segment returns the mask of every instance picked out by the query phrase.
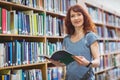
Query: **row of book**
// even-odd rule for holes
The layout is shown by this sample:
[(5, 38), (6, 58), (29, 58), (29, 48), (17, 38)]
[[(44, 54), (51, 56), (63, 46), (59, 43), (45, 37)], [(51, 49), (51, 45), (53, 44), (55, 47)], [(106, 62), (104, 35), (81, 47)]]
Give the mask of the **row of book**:
[(96, 75), (96, 77), (97, 75), (96, 80), (119, 80), (120, 78), (119, 74), (120, 76), (120, 68), (115, 68), (111, 70), (109, 70), (109, 71), (105, 73), (101, 73)]
[(63, 19), (60, 19), (56, 17), (50, 16), (52, 15), (47, 15), (46, 18), (46, 24), (45, 22), (46, 26), (46, 35), (51, 36), (63, 36), (64, 35), (63, 26), (64, 22), (63, 24)]
[(66, 14), (67, 9), (72, 5), (73, 5), (77, 3), (77, 0), (44, 0), (46, 5), (45, 4), (45, 8), (48, 12), (49, 11), (55, 12), (61, 14), (59, 13), (63, 14)]
[(120, 63), (120, 55), (119, 54), (117, 55), (110, 55), (100, 56), (100, 66), (96, 68), (94, 68), (94, 71), (97, 72), (110, 68), (112, 68), (114, 65), (116, 67), (120, 65), (119, 61)]
[(120, 68), (115, 68), (113, 69), (108, 71), (108, 79), (111, 80), (119, 80), (120, 78)]
[(88, 6), (86, 7), (88, 7), (88, 11), (94, 22), (97, 22), (102, 23), (102, 11), (99, 9), (94, 7)]
[(90, 14), (94, 22), (95, 21), (96, 22), (105, 24), (114, 26), (119, 27), (120, 27), (120, 17), (113, 15), (115, 14), (109, 13), (101, 9), (95, 7), (89, 6), (88, 7), (88, 11)]
[(44, 2), (43, 1), (45, 0), (1, 0), (3, 1), (12, 2), (12, 3), (25, 5), (31, 7), (42, 9), (43, 9)]
[(67, 9), (72, 5), (76, 4), (77, 2), (77, 0), (3, 0), (1, 1), (6, 1), (11, 2), (16, 4), (20, 4), (31, 7), (40, 9), (44, 9), (48, 11), (56, 12), (57, 13), (66, 14)]
[(48, 73), (47, 80), (62, 80), (63, 79), (63, 75), (64, 75), (62, 67), (48, 67), (47, 72)]
[(42, 72), (41, 69), (36, 69), (26, 70), (18, 69), (20, 70), (7, 71), (8, 72), (3, 75), (0, 75), (0, 80), (43, 80), (42, 76)]
[(119, 52), (120, 50), (120, 42), (110, 41), (106, 41), (102, 42), (104, 41), (99, 41), (99, 51), (101, 55), (104, 54), (111, 54), (115, 52)]
[[(34, 69), (26, 70), (21, 69), (17, 70), (11, 70), (13, 71), (7, 70), (3, 72), (0, 72), (0, 80), (43, 80), (43, 79), (42, 75), (43, 77), (42, 70), (40, 69)], [(64, 76), (63, 75), (63, 71), (62, 67), (48, 67), (47, 72), (47, 80), (62, 80)]]
[(117, 36), (118, 32), (117, 33), (115, 29), (111, 29), (104, 26), (105, 27), (100, 26), (97, 26), (97, 33), (100, 38), (114, 38), (115, 39), (119, 37)]
[(0, 53), (0, 61), (1, 59), (0, 63), (0, 67), (10, 66), (14, 66), (28, 64), (37, 63), (42, 61), (45, 60), (39, 57), (39, 56), (44, 54), (44, 43), (42, 42), (28, 42), (24, 40), (20, 41), (14, 40), (16, 41), (10, 42), (0, 43), (0, 50), (1, 48)]
[(62, 42), (51, 42), (47, 40), (46, 45), (46, 54), (49, 56), (51, 56), (53, 52), (57, 51), (58, 50), (62, 50)]
[(43, 35), (44, 33), (44, 14), (40, 13), (33, 13), (33, 11), (26, 11), (20, 12), (22, 11), (18, 11), (12, 10), (14, 11), (9, 11), (3, 8), (0, 8), (0, 33), (7, 34), (20, 34), (35, 35)]
[[(20, 34), (25, 35), (44, 35), (45, 31), (46, 31), (46, 34), (46, 35), (59, 36), (63, 35), (63, 20), (56, 17), (53, 17), (49, 15), (44, 16), (46, 15), (43, 13), (35, 13), (32, 11), (9, 11), (3, 8), (0, 8), (0, 33), (5, 34), (17, 34), (22, 35)], [(45, 23), (46, 25), (46, 30), (45, 29)]]

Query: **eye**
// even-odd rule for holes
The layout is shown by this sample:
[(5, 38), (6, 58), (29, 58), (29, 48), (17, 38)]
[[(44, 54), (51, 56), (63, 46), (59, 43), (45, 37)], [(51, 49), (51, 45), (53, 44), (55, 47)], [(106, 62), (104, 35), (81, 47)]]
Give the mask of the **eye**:
[(76, 15), (80, 16), (83, 14), (79, 13)]
[(75, 16), (76, 15), (71, 14), (73, 15), (70, 16), (71, 18)]

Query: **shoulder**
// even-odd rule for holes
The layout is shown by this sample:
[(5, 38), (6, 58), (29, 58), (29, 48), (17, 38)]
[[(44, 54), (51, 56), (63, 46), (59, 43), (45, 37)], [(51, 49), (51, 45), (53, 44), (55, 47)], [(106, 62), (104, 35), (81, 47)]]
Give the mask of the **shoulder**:
[(88, 38), (92, 38), (93, 37), (98, 38), (98, 35), (96, 33), (92, 32), (88, 32), (87, 34), (86, 32), (86, 37)]
[(63, 46), (67, 46), (68, 41), (69, 43), (70, 35), (66, 35), (63, 39)]
[(95, 33), (91, 31), (92, 32), (87, 32), (86, 35), (91, 36), (96, 36), (96, 33)]
[(93, 32), (88, 32), (85, 36), (89, 45), (90, 45), (96, 41), (98, 41), (98, 37), (97, 34), (96, 34)]
[(70, 37), (70, 35), (66, 35), (65, 37), (64, 35), (63, 42), (64, 43), (65, 43), (69, 41)]
[(64, 35), (64, 39), (66, 39), (70, 38), (70, 35), (66, 35), (65, 37)]

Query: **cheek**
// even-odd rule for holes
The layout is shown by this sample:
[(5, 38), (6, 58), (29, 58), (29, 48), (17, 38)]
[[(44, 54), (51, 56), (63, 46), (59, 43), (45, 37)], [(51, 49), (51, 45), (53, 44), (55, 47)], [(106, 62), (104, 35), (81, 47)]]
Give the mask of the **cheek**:
[(72, 24), (73, 24), (74, 20), (75, 19), (70, 19)]
[(83, 18), (81, 21), (82, 25), (84, 22)]
[(84, 18), (82, 17), (81, 16), (80, 20), (83, 25), (84, 22)]
[(74, 19), (72, 18), (70, 18), (70, 19), (72, 23)]

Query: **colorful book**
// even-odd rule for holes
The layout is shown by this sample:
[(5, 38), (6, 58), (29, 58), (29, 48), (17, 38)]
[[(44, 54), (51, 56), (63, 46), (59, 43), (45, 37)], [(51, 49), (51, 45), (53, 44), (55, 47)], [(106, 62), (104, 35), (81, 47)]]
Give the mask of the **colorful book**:
[(2, 33), (5, 34), (7, 29), (7, 25), (6, 27), (7, 23), (6, 25), (7, 19), (7, 10), (3, 8), (2, 9)]
[(2, 8), (0, 6), (0, 35), (2, 32)]
[(55, 51), (52, 55), (51, 57), (46, 56), (42, 56), (45, 58), (49, 60), (52, 60), (50, 59), (57, 61), (58, 61), (65, 64), (66, 65), (67, 65), (75, 60), (71, 57), (74, 56), (69, 52), (65, 50), (58, 50), (60, 51)]

